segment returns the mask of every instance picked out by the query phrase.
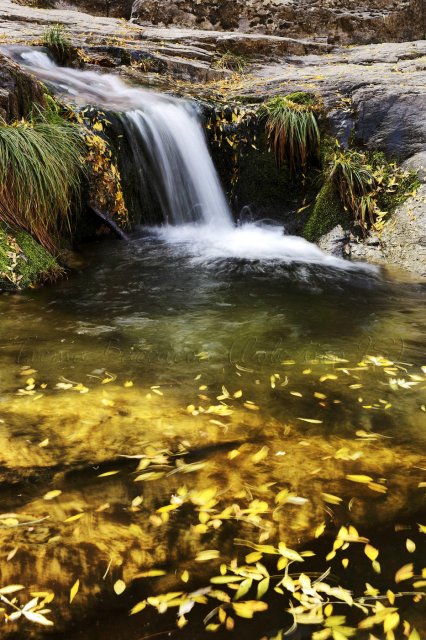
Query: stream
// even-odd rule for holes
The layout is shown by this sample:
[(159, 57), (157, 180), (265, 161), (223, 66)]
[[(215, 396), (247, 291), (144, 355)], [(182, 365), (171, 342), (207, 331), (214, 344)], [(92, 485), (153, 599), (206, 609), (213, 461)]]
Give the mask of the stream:
[[(356, 597), (390, 589), (408, 593), (399, 600), (400, 617), (426, 634), (424, 600), (413, 595), (412, 577), (419, 579), (424, 562), (425, 484), (425, 398), (426, 377), (424, 285), (400, 273), (330, 257), (303, 239), (284, 235), (282, 227), (261, 223), (234, 225), (195, 115), (188, 105), (130, 88), (124, 97), (121, 81), (107, 74), (95, 80), (109, 85), (101, 91), (90, 72), (60, 70), (33, 52), (32, 67), (43, 79), (53, 81), (62, 73), (61, 89), (72, 93), (80, 82), (79, 99), (91, 88), (93, 100), (101, 100), (108, 88), (122, 94), (120, 105), (110, 92), (108, 103), (122, 109), (137, 147), (151, 140), (152, 162), (163, 167), (158, 185), (165, 220), (174, 224), (135, 229), (128, 243), (108, 239), (80, 247), (85, 266), (53, 286), (0, 297), (0, 495), (1, 585), (22, 584), (26, 594), (56, 594), (47, 605), (54, 627), (31, 624), (30, 620), (11, 622), (5, 629), (7, 638), (115, 639), (172, 638), (195, 639), (209, 637), (202, 620), (216, 605), (203, 590), (224, 563), (243, 559), (259, 545), (276, 545), (282, 540), (289, 549), (314, 552), (303, 557), (305, 574), (319, 576), (331, 566), (332, 583), (348, 589)], [(270, 610), (229, 622), (210, 617), (218, 637), (276, 638), (280, 630), (290, 630), (290, 638), (312, 638), (310, 623), (302, 618), (296, 628), (276, 590), (266, 596)], [(276, 572), (276, 558), (266, 548), (253, 560)], [(405, 581), (393, 580), (397, 571), (413, 562), (413, 574)], [(336, 533), (353, 526), (349, 539), (334, 547)], [(356, 609), (348, 614), (348, 625), (359, 623)], [(129, 617), (129, 611), (142, 600), (146, 605)], [(379, 556), (363, 550), (367, 540)], [(133, 101), (145, 101), (139, 112)]]

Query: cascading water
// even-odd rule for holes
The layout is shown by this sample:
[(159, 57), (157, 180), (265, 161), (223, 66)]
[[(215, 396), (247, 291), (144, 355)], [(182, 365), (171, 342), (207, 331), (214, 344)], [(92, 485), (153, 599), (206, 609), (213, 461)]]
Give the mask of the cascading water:
[(250, 223), (235, 225), (207, 147), (206, 141), (194, 107), (187, 102), (126, 85), (116, 75), (59, 67), (43, 52), (27, 48), (13, 51), (14, 57), (44, 81), (51, 83), (57, 92), (61, 92), (80, 105), (92, 104), (119, 112), (134, 156), (134, 162), (142, 178), (150, 184), (160, 204), (165, 225), (150, 231), (196, 261), (204, 263), (231, 258), (289, 263), (314, 263), (346, 269), (358, 268), (362, 265), (326, 255), (316, 246), (299, 237), (285, 236), (283, 227)]

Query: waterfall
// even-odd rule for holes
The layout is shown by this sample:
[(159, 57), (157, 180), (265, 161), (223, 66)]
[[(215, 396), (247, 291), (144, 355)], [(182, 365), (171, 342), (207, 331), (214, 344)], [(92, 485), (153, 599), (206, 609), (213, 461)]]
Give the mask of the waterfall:
[[(28, 50), (20, 54), (21, 61), (43, 80), (51, 82), (58, 89), (81, 104), (95, 104), (101, 107), (120, 111), (124, 127), (127, 132), (137, 168), (142, 172), (146, 170), (146, 155), (149, 155), (148, 167), (155, 167), (155, 174), (150, 181), (161, 207), (164, 221), (177, 225), (195, 223), (214, 224), (221, 228), (232, 228), (232, 217), (207, 147), (203, 131), (194, 108), (187, 103), (164, 95), (128, 86), (113, 74), (103, 74), (57, 66), (44, 52)], [(144, 155), (140, 155), (143, 147)]]
[(46, 53), (26, 47), (8, 50), (21, 64), (28, 67), (40, 79), (53, 85), (56, 91), (81, 106), (94, 105), (119, 113), (133, 153), (133, 159), (142, 184), (149, 184), (160, 205), (165, 225), (151, 229), (152, 233), (197, 263), (206, 264), (232, 259), (288, 264), (293, 263), (321, 264), (341, 269), (362, 269), (374, 271), (374, 267), (351, 262), (327, 255), (316, 246), (299, 237), (285, 235), (284, 227), (253, 223), (235, 225), (207, 146), (206, 140), (194, 106), (186, 101), (125, 84), (117, 75), (57, 66)]

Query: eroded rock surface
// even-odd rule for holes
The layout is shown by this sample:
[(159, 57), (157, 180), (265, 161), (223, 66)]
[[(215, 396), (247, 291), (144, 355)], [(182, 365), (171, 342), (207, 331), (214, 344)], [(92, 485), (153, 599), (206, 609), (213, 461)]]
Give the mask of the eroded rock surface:
[(333, 42), (351, 43), (412, 40), (424, 37), (425, 27), (425, 10), (422, 0), (407, 0), (401, 3), (390, 0), (367, 1), (363, 0), (323, 0), (319, 2), (315, 0), (226, 0), (203, 2), (193, 2), (189, 0), (136, 0), (133, 6), (132, 18), (139, 23), (188, 26), (206, 29), (241, 30), (295, 37), (321, 37)]

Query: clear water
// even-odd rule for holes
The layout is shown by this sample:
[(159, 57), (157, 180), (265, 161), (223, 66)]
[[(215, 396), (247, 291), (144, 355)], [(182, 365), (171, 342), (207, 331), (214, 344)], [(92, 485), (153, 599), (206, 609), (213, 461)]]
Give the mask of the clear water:
[[(285, 265), (281, 263), (222, 258), (201, 266), (198, 259), (154, 234), (142, 235), (126, 245), (116, 241), (86, 248), (87, 268), (53, 287), (0, 298), (1, 345), (0, 350), (0, 433), (3, 513), (18, 514), (19, 522), (41, 521), (31, 526), (2, 528), (2, 581), (38, 590), (52, 589), (57, 596), (51, 606), (59, 638), (139, 638), (175, 628), (174, 618), (150, 614), (129, 618), (128, 610), (151, 590), (174, 590), (173, 573), (187, 568), (204, 585), (212, 568), (193, 561), (200, 548), (220, 549), (226, 558), (233, 536), (258, 540), (259, 528), (246, 525), (206, 539), (191, 532), (192, 517), (179, 512), (161, 527), (149, 520), (183, 484), (198, 490), (217, 486), (227, 501), (236, 502), (243, 491), (274, 502), (268, 493), (256, 494), (256, 487), (273, 483), (272, 492), (285, 487), (309, 502), (288, 508), (279, 523), (280, 536), (291, 546), (311, 546), (315, 529), (332, 509), (336, 524), (351, 522), (381, 549), (382, 563), (391, 573), (409, 560), (403, 543), (408, 535), (417, 542), (417, 553), (424, 553), (415, 532), (424, 512), (423, 492), (417, 488), (424, 475), (424, 375), (420, 367), (426, 362), (422, 344), (426, 322), (421, 285), (316, 265)], [(148, 448), (177, 452), (181, 448), (193, 452), (203, 467), (190, 474), (178, 473), (142, 483), (134, 483), (136, 463), (120, 456), (142, 455)], [(386, 479), (388, 493), (383, 495), (344, 480), (351, 473)], [(164, 567), (169, 578), (158, 586), (132, 577), (151, 567)], [(385, 357), (397, 363), (393, 373), (373, 363), (358, 371), (358, 363), (368, 355)], [(388, 382), (395, 377), (411, 381), (410, 374), (423, 381), (410, 388), (393, 390)], [(82, 588), (75, 608), (67, 604), (69, 589), (78, 577)], [(264, 446), (270, 447), (267, 464), (251, 465), (252, 455)], [(322, 503), (322, 492), (343, 497), (344, 509)], [(121, 577), (130, 588), (117, 600), (112, 585)], [(265, 630), (254, 623), (244, 631), (251, 638), (260, 638)], [(198, 413), (223, 403), (231, 412)], [(63, 491), (57, 499), (46, 502), (42, 497), (50, 490)], [(44, 629), (28, 625), (25, 632), (44, 638)], [(181, 638), (205, 637), (198, 625)], [(241, 452), (236, 462), (226, 456), (234, 448)], [(130, 506), (139, 494), (145, 499), (140, 508)], [(67, 524), (64, 520), (81, 512), (81, 520)], [(422, 615), (407, 609), (418, 627)], [(120, 473), (100, 479), (99, 474), (112, 470)], [(281, 624), (273, 612), (272, 631)], [(88, 388), (88, 393), (78, 392), (77, 382)], [(361, 591), (362, 578), (351, 575)], [(224, 386), (231, 397), (221, 401)], [(3, 557), (18, 549), (9, 563)]]

